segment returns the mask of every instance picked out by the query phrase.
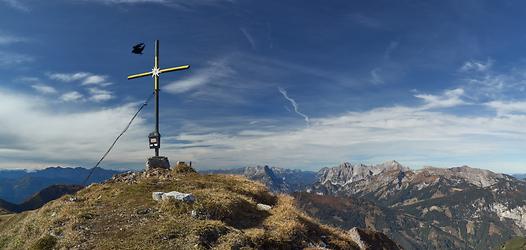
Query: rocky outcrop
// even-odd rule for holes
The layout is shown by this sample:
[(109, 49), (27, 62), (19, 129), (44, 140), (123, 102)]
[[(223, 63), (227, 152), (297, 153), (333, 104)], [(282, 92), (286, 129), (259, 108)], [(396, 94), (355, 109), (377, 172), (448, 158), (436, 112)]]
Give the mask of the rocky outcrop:
[(402, 248), (395, 243), (395, 242), (390, 239), (384, 234), (354, 227), (350, 230), (348, 232), (351, 236), (354, 241), (359, 245), (360, 249), (367, 250), (398, 250)]

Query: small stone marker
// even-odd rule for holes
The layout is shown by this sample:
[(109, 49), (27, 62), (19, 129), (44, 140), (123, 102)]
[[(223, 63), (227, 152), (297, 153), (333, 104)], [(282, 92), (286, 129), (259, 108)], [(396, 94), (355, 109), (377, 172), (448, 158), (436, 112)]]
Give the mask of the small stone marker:
[(168, 158), (163, 156), (156, 156), (148, 158), (146, 165), (146, 169), (148, 170), (157, 168), (166, 169), (170, 169), (170, 164)]
[(192, 194), (186, 193), (182, 193), (175, 191), (174, 191), (166, 193), (162, 192), (153, 192), (152, 194), (152, 198), (157, 201), (162, 201), (160, 200), (167, 201), (173, 199), (179, 201), (187, 202), (188, 203), (193, 203), (195, 200), (195, 196)]
[(264, 204), (258, 203), (256, 208), (258, 209), (256, 210), (263, 211), (270, 211), (272, 207), (268, 205)]

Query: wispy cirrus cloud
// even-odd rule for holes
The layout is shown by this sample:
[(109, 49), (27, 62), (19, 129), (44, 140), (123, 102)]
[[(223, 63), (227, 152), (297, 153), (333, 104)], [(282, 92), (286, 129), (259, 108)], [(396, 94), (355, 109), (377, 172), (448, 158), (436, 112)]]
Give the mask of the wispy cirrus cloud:
[(0, 67), (10, 67), (14, 65), (18, 65), (20, 64), (32, 62), (34, 61), (34, 57), (28, 55), (20, 54), (12, 52), (0, 51)]
[(123, 5), (146, 4), (159, 4), (171, 7), (182, 9), (184, 10), (202, 6), (220, 6), (225, 3), (234, 3), (236, 0), (196, 0), (192, 1), (176, 0), (76, 0), (79, 1), (90, 2), (106, 4), (111, 5)]
[(460, 69), (460, 71), (465, 72), (472, 71), (481, 72), (485, 72), (489, 70), (490, 70), (493, 65), (493, 60), (489, 59), (485, 62), (474, 60), (468, 61), (464, 63)]
[(256, 49), (256, 43), (254, 37), (250, 34), (246, 28), (242, 27), (240, 29), (241, 32), (249, 43), (251, 45), (252, 49)]
[(27, 40), (24, 38), (12, 35), (0, 32), (0, 45), (7, 45), (15, 43), (23, 42)]
[(376, 68), (370, 71), (370, 82), (376, 85), (385, 83), (381, 75), (381, 68)]
[(20, 0), (0, 0), (0, 2), (2, 2), (10, 7), (11, 7), (15, 9), (26, 12), (30, 11), (30, 8), (24, 3)]

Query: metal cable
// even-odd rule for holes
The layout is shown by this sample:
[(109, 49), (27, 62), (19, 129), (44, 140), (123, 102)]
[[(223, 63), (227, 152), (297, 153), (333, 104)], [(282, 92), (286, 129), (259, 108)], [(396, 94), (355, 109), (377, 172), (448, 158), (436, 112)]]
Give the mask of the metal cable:
[(82, 185), (85, 186), (95, 170), (110, 152), (113, 148), (114, 146), (123, 134), (127, 131), (134, 120), (137, 116), (148, 103), (154, 95), (156, 93), (152, 93), (139, 108), (135, 114), (133, 116), (129, 122), (119, 135), (116, 138), (108, 149), (101, 158), (90, 171), (89, 175), (87, 176)]

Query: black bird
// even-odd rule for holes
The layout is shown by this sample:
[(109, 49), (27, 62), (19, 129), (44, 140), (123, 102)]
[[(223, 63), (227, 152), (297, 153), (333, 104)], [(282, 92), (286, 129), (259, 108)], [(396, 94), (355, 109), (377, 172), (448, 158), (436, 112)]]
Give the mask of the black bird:
[(142, 54), (140, 55), (144, 54), (142, 53), (145, 47), (145, 44), (144, 43), (140, 43), (133, 46), (133, 48), (132, 53), (137, 54)]

